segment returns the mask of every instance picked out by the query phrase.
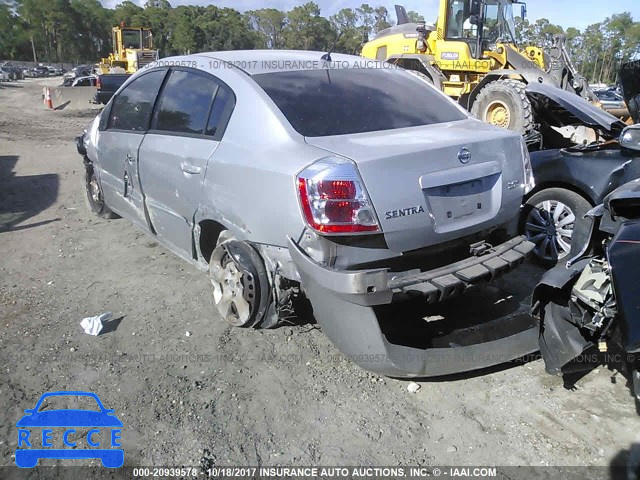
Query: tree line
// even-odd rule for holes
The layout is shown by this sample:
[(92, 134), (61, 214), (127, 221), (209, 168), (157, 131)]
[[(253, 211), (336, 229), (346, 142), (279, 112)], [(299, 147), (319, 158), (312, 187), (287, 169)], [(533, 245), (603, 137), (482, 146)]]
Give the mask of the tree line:
[[(106, 8), (97, 0), (0, 0), (0, 58), (52, 62), (94, 63), (111, 52), (111, 28), (122, 23), (132, 26), (143, 26), (152, 28), (154, 45), (162, 57), (206, 51), (240, 49), (270, 48), (326, 50), (334, 46), (337, 52), (358, 54), (363, 44), (380, 31), (392, 25), (395, 21), (385, 7), (363, 4), (357, 8), (345, 8), (328, 18), (321, 15), (319, 6), (311, 1), (284, 12), (270, 7), (242, 13), (234, 9), (212, 6), (172, 6), (168, 0), (147, 0), (143, 7), (127, 0), (112, 9)], [(538, 45), (546, 49), (551, 46), (553, 35), (560, 32), (566, 35), (568, 49), (578, 69), (591, 81), (612, 82), (619, 63), (640, 53), (640, 22), (634, 22), (630, 13), (621, 13), (589, 26), (583, 31), (552, 24), (545, 18), (532, 22), (517, 18), (518, 39), (521, 45)], [(407, 13), (412, 21), (425, 21), (421, 15), (412, 11)]]
[(607, 17), (604, 21), (595, 23), (590, 25), (582, 31), (572, 27), (565, 29), (558, 25), (551, 24), (548, 19), (543, 18), (531, 23), (526, 19), (516, 18), (516, 25), (517, 41), (522, 45), (536, 45), (548, 50), (553, 44), (553, 35), (558, 34), (565, 34), (567, 41), (567, 49), (578, 71), (591, 83), (611, 83), (616, 81), (617, 71), (620, 63), (634, 59), (640, 54), (640, 22), (634, 22), (630, 13), (626, 12)]

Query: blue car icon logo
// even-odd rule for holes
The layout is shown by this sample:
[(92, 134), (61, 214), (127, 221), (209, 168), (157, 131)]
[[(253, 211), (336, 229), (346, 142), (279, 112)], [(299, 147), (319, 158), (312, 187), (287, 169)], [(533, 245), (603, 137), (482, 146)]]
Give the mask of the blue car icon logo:
[[(34, 468), (40, 458), (61, 459), (100, 459), (105, 468), (120, 468), (124, 462), (124, 452), (120, 443), (122, 423), (114, 414), (114, 410), (105, 408), (96, 394), (90, 392), (72, 391), (47, 392), (41, 396), (34, 408), (25, 410), (25, 415), (17, 422), (18, 432), (18, 444), (15, 454), (15, 465), (24, 468)], [(100, 410), (72, 409), (54, 409), (39, 411), (46, 398), (63, 397), (89, 397), (95, 400)]]

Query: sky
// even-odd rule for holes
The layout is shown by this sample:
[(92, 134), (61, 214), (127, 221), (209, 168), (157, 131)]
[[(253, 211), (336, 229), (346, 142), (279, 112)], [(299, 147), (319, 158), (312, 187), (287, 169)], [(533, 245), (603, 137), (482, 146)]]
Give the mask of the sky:
[[(547, 18), (554, 24), (562, 25), (565, 29), (571, 27), (582, 29), (589, 25), (603, 20), (612, 14), (627, 11), (631, 13), (635, 21), (640, 21), (640, 0), (529, 0), (527, 4), (529, 22), (541, 18)], [(328, 17), (343, 8), (353, 8), (365, 3), (375, 7), (381, 5), (386, 7), (395, 20), (395, 4), (404, 5), (407, 10), (413, 10), (423, 15), (428, 23), (435, 23), (439, 1), (435, 0), (313, 0), (320, 6), (322, 15)], [(264, 8), (276, 8), (282, 10), (289, 10), (295, 6), (304, 3), (308, 0), (169, 0), (172, 6), (187, 5), (206, 5), (211, 4), (223, 7), (231, 7), (241, 11)], [(119, 3), (119, 0), (101, 0), (104, 6), (112, 7)], [(134, 3), (144, 4), (144, 0), (134, 0)]]

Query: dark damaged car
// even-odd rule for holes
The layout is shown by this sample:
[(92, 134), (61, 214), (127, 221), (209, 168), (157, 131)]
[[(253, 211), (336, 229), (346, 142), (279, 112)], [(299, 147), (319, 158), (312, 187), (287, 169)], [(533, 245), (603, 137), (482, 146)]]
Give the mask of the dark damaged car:
[[(600, 192), (610, 191), (598, 206), (589, 210), (584, 217), (576, 218), (574, 237), (567, 260), (546, 273), (533, 293), (533, 314), (540, 319), (540, 349), (548, 372), (554, 374), (580, 374), (602, 363), (622, 369), (628, 374), (640, 410), (640, 289), (638, 279), (640, 268), (640, 174), (637, 164), (640, 160), (640, 123), (624, 128), (615, 148), (592, 152), (606, 163), (607, 157), (619, 157), (623, 162), (607, 176), (593, 178), (593, 183), (600, 186)], [(623, 66), (620, 75), (626, 102), (635, 121), (639, 121), (640, 91), (640, 62)], [(633, 174), (637, 179), (624, 181)]]
[[(606, 196), (618, 187), (640, 176), (640, 151), (620, 148), (619, 139), (626, 125), (606, 112), (601, 112), (598, 116), (592, 115), (587, 123), (598, 130), (600, 140), (588, 144), (560, 149), (531, 152), (531, 160), (536, 186), (526, 197), (519, 228), (535, 245), (534, 256), (547, 266), (553, 266), (559, 261), (566, 261), (570, 252), (573, 236), (581, 234), (575, 231), (576, 221), (583, 217), (589, 209), (601, 203)], [(640, 122), (639, 108), (640, 102), (640, 61), (623, 64), (619, 74), (625, 100), (634, 123)], [(575, 241), (582, 245), (588, 240), (582, 236)]]
[[(376, 68), (356, 68), (362, 58), (335, 54), (331, 61), (321, 52), (237, 51), (209, 53), (164, 60), (137, 73), (120, 88), (77, 144), (85, 162), (87, 198), (91, 211), (104, 217), (125, 216), (183, 258), (208, 271), (218, 312), (231, 326), (269, 328), (292, 315), (292, 304), (301, 293), (310, 300), (314, 315), (326, 334), (344, 354), (368, 370), (395, 376), (439, 375), (482, 367), (537, 351), (537, 328), (531, 324), (484, 336), (483, 343), (459, 345), (454, 348), (421, 348), (395, 343), (384, 334), (374, 308), (416, 295), (433, 304), (454, 297), (475, 284), (488, 282), (521, 263), (534, 246), (516, 232), (522, 198), (533, 186), (528, 152), (521, 135), (478, 121), (426, 81), (402, 70), (380, 62)], [(451, 361), (436, 361), (450, 354)]]

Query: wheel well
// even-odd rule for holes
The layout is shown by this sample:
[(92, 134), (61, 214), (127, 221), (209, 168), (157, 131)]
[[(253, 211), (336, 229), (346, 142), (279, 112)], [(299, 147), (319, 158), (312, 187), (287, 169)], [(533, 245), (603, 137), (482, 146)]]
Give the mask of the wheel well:
[(225, 226), (213, 220), (204, 220), (198, 223), (200, 228), (199, 243), (199, 249), (202, 256), (205, 260), (208, 263), (215, 247), (219, 236), (222, 231), (226, 230)]
[(571, 191), (579, 195), (587, 201), (593, 207), (595, 203), (583, 190), (576, 186), (571, 184), (559, 182), (548, 182), (536, 186), (525, 198), (523, 203), (536, 194), (543, 190), (553, 188), (560, 188)]

